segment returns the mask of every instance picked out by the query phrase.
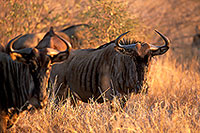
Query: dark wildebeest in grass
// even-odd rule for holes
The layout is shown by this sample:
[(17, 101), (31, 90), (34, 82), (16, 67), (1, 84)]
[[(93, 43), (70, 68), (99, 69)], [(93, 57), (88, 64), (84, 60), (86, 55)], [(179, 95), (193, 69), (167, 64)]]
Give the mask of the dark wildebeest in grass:
[(200, 26), (196, 26), (196, 33), (193, 37), (193, 39), (192, 46), (195, 47), (199, 48), (200, 50)]
[[(73, 48), (79, 48), (83, 46), (81, 45), (84, 45), (85, 38), (84, 34), (83, 34), (86, 29), (86, 28), (90, 27), (86, 24), (80, 24), (78, 25), (74, 25), (67, 28), (63, 30), (56, 32), (55, 33), (66, 40), (67, 41), (71, 44)], [(37, 46), (38, 44), (43, 38), (46, 33), (36, 33), (34, 34), (26, 34), (22, 36), (15, 41), (13, 45), (13, 48), (17, 50), (27, 48), (33, 48)], [(53, 39), (47, 44), (50, 46), (57, 42), (55, 41), (57, 40)], [(7, 47), (5, 48), (7, 53), (9, 52), (9, 46), (5, 46)], [(43, 44), (41, 48), (50, 47)]]
[(72, 51), (68, 59), (62, 64), (57, 64), (53, 66), (51, 76), (54, 80), (57, 74), (58, 96), (61, 100), (63, 96), (65, 99), (67, 95), (67, 87), (69, 87), (74, 96), (84, 102), (88, 102), (91, 97), (98, 102), (103, 102), (103, 98), (100, 96), (104, 94), (106, 99), (111, 100), (113, 99), (113, 96), (124, 96), (130, 93), (134, 93), (136, 94), (142, 92), (142, 88), (146, 83), (146, 76), (149, 69), (149, 65), (153, 56), (161, 55), (168, 51), (169, 47), (169, 42), (167, 37), (156, 31), (161, 37), (164, 41), (165, 44), (161, 46), (155, 46), (148, 43), (136, 41), (131, 41), (128, 39), (120, 40), (126, 33), (119, 36), (116, 40), (101, 46), (96, 49), (80, 49)]
[(43, 107), (47, 102), (47, 87), (51, 68), (52, 64), (63, 61), (68, 57), (70, 48), (71, 45), (61, 37), (57, 36), (59, 38), (67, 45), (65, 51), (60, 51), (56, 49), (48, 48), (41, 49), (35, 48), (27, 48), (19, 50), (13, 49), (13, 43), (22, 36), (18, 36), (10, 41), (8, 45), (9, 45), (9, 55), (5, 53), (0, 52), (0, 132), (5, 132), (6, 128), (10, 128), (16, 121), (19, 115), (22, 111), (27, 110), (27, 106), (31, 104), (34, 108), (39, 109)]

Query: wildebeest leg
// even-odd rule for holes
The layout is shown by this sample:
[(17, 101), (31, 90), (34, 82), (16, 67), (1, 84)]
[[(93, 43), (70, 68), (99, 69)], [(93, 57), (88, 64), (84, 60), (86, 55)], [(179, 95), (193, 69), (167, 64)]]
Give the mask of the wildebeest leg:
[(61, 98), (58, 100), (62, 100), (60, 101), (64, 100), (70, 96), (68, 96), (69, 94), (68, 88), (69, 90), (69, 88), (65, 86), (68, 86), (63, 84), (59, 90), (56, 97)]
[(101, 84), (99, 88), (100, 93), (101, 93), (103, 99), (103, 95), (104, 97), (104, 98), (108, 100), (112, 100), (113, 98), (114, 93), (115, 95), (114, 90), (114, 88), (113, 88), (111, 79), (109, 74), (109, 70), (107, 66), (104, 66), (104, 71), (105, 71), (101, 76), (101, 80), (100, 84)]
[[(63, 105), (64, 104), (67, 102), (67, 99), (71, 100), (70, 101), (70, 105), (74, 107), (78, 106), (77, 105), (77, 101), (79, 98), (79, 96), (75, 93), (71, 92), (70, 88), (66, 87), (65, 89), (61, 89), (63, 90), (58, 92), (61, 93), (61, 92), (64, 94), (61, 94), (56, 98), (63, 98), (58, 100), (61, 101)], [(59, 99), (55, 99), (57, 100)]]
[(80, 100), (82, 99), (78, 96), (79, 95), (74, 92), (71, 92), (69, 88), (68, 93), (70, 93), (71, 97), (70, 95), (70, 102), (73, 107), (77, 107), (78, 105), (78, 100)]
[(11, 128), (17, 121), (19, 117), (19, 111), (16, 109), (12, 110), (9, 112), (9, 120), (7, 122), (7, 129)]
[(58, 106), (59, 102), (62, 104), (62, 105), (66, 103), (68, 98), (70, 101), (70, 105), (74, 107), (78, 106), (77, 105), (77, 101), (79, 98), (79, 97), (76, 93), (72, 92), (71, 91), (69, 87), (68, 86), (64, 88), (61, 88), (61, 90), (57, 92), (59, 93), (58, 96), (56, 96), (55, 102)]
[(126, 104), (126, 103), (128, 99), (126, 96), (122, 96), (124, 97), (120, 98), (120, 106), (123, 110), (125, 108)]
[(50, 93), (50, 97), (53, 98), (55, 103), (58, 104), (59, 102), (63, 102), (63, 104), (65, 103), (66, 99), (66, 97), (67, 99), (69, 94), (68, 91), (68, 86), (64, 83), (58, 84), (60, 85), (56, 84), (57, 80), (57, 76), (56, 76), (54, 81), (51, 81), (51, 87), (50, 85), (51, 90)]
[(124, 96), (120, 98), (121, 97), (115, 96), (117, 97), (113, 98), (114, 99), (110, 101), (110, 107), (112, 112), (122, 111), (125, 107), (126, 105), (127, 99), (128, 101), (127, 97)]
[(5, 111), (1, 111), (0, 114), (0, 133), (5, 133), (6, 132), (7, 122), (7, 121), (9, 118), (6, 112)]

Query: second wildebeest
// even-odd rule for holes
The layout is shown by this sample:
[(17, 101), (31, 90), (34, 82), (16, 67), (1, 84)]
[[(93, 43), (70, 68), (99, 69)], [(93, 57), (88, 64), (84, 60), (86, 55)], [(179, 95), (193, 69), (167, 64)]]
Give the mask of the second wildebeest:
[(196, 26), (196, 34), (193, 36), (192, 47), (200, 48), (200, 26)]
[(27, 105), (32, 105), (33, 107), (38, 109), (42, 108), (46, 105), (48, 96), (47, 89), (48, 82), (50, 74), (51, 67), (54, 63), (61, 62), (67, 58), (69, 54), (71, 48), (71, 44), (59, 36), (56, 37), (60, 38), (66, 46), (65, 50), (61, 51), (57, 49), (49, 48), (40, 49), (36, 48), (27, 48), (19, 50), (15, 50), (13, 47), (14, 42), (22, 36), (19, 36), (13, 39), (8, 43), (9, 49), (9, 55), (0, 51), (0, 132), (6, 132), (6, 128), (10, 128), (16, 121), (19, 115), (22, 111), (27, 110)]
[[(55, 34), (56, 34), (63, 38), (71, 44), (73, 48), (79, 48), (83, 46), (81, 45), (84, 45), (85, 36), (84, 35), (82, 32), (83, 32), (83, 29), (85, 29), (89, 27), (87, 24), (79, 24), (77, 25), (73, 25), (60, 31), (55, 32)], [(40, 33), (26, 34), (17, 39), (14, 43), (13, 46), (14, 49), (18, 50), (26, 48), (33, 48), (37, 46), (38, 44), (43, 38), (46, 34), (47, 33), (44, 32)], [(45, 48), (50, 47), (46, 45), (52, 45), (46, 43), (42, 45), (43, 46), (38, 48)], [(5, 45), (7, 46), (5, 48), (7, 53), (9, 53), (9, 45)], [(50, 42), (53, 43), (53, 42), (54, 41)]]
[(84, 102), (88, 102), (90, 98), (93, 98), (99, 102), (103, 102), (103, 98), (100, 98), (103, 92), (107, 100), (112, 100), (114, 95), (117, 96), (121, 95), (122, 96), (128, 95), (130, 93), (140, 93), (146, 81), (146, 75), (148, 71), (150, 62), (153, 56), (161, 55), (168, 51), (169, 47), (169, 43), (168, 39), (164, 35), (157, 31), (156, 31), (161, 37), (164, 41), (165, 44), (161, 46), (152, 45), (148, 43), (135, 41), (131, 41), (128, 39), (120, 40), (127, 32), (119, 36), (115, 41), (111, 41), (110, 43), (103, 45), (96, 49), (81, 49), (73, 51), (67, 60), (62, 64), (54, 65), (52, 70), (51, 77), (53, 80), (57, 75), (57, 83), (59, 87), (58, 97), (67, 96), (63, 93), (67, 91), (67, 87), (69, 87), (74, 96)]

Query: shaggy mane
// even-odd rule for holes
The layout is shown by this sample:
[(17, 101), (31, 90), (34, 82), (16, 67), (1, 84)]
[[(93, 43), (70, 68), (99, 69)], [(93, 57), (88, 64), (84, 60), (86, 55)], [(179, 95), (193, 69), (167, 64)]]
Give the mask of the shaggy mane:
[[(120, 40), (120, 44), (123, 45), (127, 45), (139, 43), (143, 44), (144, 42), (133, 40), (135, 39), (122, 39), (124, 40)], [(104, 48), (108, 46), (113, 43), (115, 43), (115, 40), (111, 41), (108, 43), (102, 45), (97, 48), (96, 49), (96, 50)]]
[(120, 40), (120, 44), (123, 45), (127, 45), (139, 43), (143, 44), (144, 42), (133, 40), (135, 39), (122, 39), (124, 40)]

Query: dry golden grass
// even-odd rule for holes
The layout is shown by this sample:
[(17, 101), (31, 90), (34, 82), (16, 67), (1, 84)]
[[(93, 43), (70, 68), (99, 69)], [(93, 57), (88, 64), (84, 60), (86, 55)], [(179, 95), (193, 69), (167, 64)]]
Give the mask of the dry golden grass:
[(15, 132), (196, 132), (200, 131), (200, 71), (199, 73), (200, 64), (193, 59), (189, 65), (184, 65), (177, 63), (172, 54), (168, 53), (160, 58), (154, 58), (152, 64), (148, 82), (150, 86), (148, 94), (131, 95), (131, 98), (129, 99), (125, 108), (116, 112), (111, 111), (109, 103), (100, 104), (93, 102), (89, 104), (80, 102), (77, 108), (72, 108), (68, 102), (63, 105), (61, 104), (56, 107), (53, 102), (49, 102), (47, 108), (30, 115), (28, 113), (21, 116), (17, 123), (10, 131)]

